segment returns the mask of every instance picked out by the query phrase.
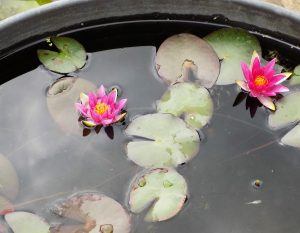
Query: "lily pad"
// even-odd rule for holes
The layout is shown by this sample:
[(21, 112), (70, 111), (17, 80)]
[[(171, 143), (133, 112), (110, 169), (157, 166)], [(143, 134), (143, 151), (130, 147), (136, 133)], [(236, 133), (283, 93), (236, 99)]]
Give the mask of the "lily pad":
[[(80, 225), (62, 226), (57, 232), (66, 233), (68, 228), (71, 232), (101, 233), (129, 233), (131, 225), (130, 221), (130, 217), (120, 204), (114, 200), (106, 196), (96, 193), (83, 193), (72, 196), (66, 200), (58, 204), (56, 204), (52, 211), (60, 216), (76, 220), (84, 224)], [(74, 232), (70, 230), (74, 228)]]
[(299, 85), (300, 83), (300, 65), (299, 65), (297, 66), (296, 66), (293, 72), (293, 74), (289, 82), (290, 85)]
[(297, 125), (284, 136), (281, 140), (282, 143), (286, 145), (288, 145), (294, 147), (300, 148), (300, 125)]
[(236, 80), (244, 80), (244, 78), (241, 67), (241, 62), (250, 63), (252, 55), (254, 50), (261, 54), (261, 47), (259, 42), (257, 38), (253, 35), (246, 31), (242, 29), (234, 28), (224, 28), (213, 32), (204, 38), (214, 49), (218, 55), (218, 56), (221, 61), (221, 65), (220, 74), (216, 83), (218, 85), (225, 85), (232, 84), (236, 82)]
[(11, 16), (28, 10), (34, 8), (38, 7), (40, 5), (34, 0), (25, 0), (27, 1), (21, 0), (1, 0), (0, 3), (0, 20), (4, 19)]
[(17, 174), (15, 170), (15, 169), (11, 163), (7, 158), (0, 154), (0, 193), (1, 193), (8, 198), (12, 200), (18, 195), (19, 187), (19, 182)]
[(182, 115), (184, 116), (184, 120), (186, 121), (188, 125), (196, 129), (199, 129), (206, 125), (210, 120), (212, 116), (213, 112), (213, 102), (207, 89), (191, 83), (178, 83), (173, 85), (166, 91), (162, 97), (157, 103), (157, 111), (163, 113), (170, 113), (174, 115), (179, 117)]
[(69, 77), (65, 77), (58, 80), (49, 87), (47, 94), (47, 103), (48, 109), (55, 122), (61, 127), (61, 129), (67, 133), (71, 133), (75, 134), (82, 135), (82, 128), (79, 124), (78, 119), (78, 114), (75, 108), (75, 103), (77, 102), (81, 92), (87, 93), (96, 90), (96, 86), (92, 83), (86, 80), (79, 78)]
[(171, 218), (175, 216), (182, 208), (187, 198), (187, 193), (188, 191), (187, 184), (184, 178), (172, 168), (156, 168), (144, 172), (135, 179), (130, 189), (130, 195), (129, 200), (130, 210), (134, 213), (140, 213), (150, 206), (150, 209), (146, 215), (144, 220), (151, 222), (163, 221)]
[(219, 60), (215, 52), (208, 43), (195, 35), (183, 33), (169, 37), (161, 44), (157, 52), (156, 59), (156, 67), (159, 75), (166, 83), (171, 84), (178, 82), (187, 81), (192, 76), (204, 86), (209, 88), (212, 87), (218, 78), (220, 65)]
[(200, 141), (197, 131), (188, 127), (186, 123), (181, 119), (170, 114), (157, 113), (155, 114), (149, 114), (138, 117), (132, 121), (125, 131), (128, 136), (138, 137), (138, 139), (130, 142), (127, 145), (127, 155), (130, 160), (143, 167), (177, 166), (186, 162), (193, 158), (198, 153)]
[(5, 215), (5, 219), (8, 224), (13, 231), (15, 233), (50, 233), (50, 226), (49, 224), (45, 222), (45, 220), (38, 216), (34, 214), (26, 212), (15, 212)]
[(59, 51), (58, 52), (54, 51), (46, 50), (41, 49), (37, 51), (38, 57), (42, 64), (48, 69), (55, 72), (62, 73), (68, 73), (73, 72), (81, 68), (85, 65), (87, 55), (85, 50), (83, 46), (79, 42), (74, 39), (66, 37), (51, 37), (50, 39), (52, 43), (56, 46)]
[(283, 128), (290, 125), (295, 124), (300, 121), (300, 92), (294, 92), (285, 96), (276, 103), (276, 106), (277, 110), (269, 115), (268, 123), (270, 127), (271, 128), (275, 130)]

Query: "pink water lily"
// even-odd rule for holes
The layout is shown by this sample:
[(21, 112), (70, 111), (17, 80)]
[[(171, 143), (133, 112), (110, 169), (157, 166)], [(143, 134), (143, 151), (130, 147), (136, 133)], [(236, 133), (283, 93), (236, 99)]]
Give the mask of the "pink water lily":
[(281, 84), (284, 81), (289, 77), (290, 77), (291, 73), (282, 73), (276, 74), (274, 67), (277, 59), (273, 59), (264, 66), (262, 66), (259, 55), (254, 51), (251, 61), (250, 68), (246, 63), (242, 62), (241, 66), (245, 79), (246, 80), (239, 80), (235, 82), (245, 91), (250, 93), (249, 95), (256, 98), (266, 107), (274, 111), (276, 108), (271, 97), (273, 97), (280, 93), (289, 91), (289, 89)]
[(117, 90), (113, 89), (109, 94), (106, 94), (105, 88), (102, 84), (96, 93), (91, 92), (87, 94), (81, 93), (80, 96), (80, 102), (75, 104), (76, 109), (78, 110), (80, 114), (83, 118), (82, 123), (86, 126), (90, 127), (94, 127), (99, 125), (103, 126), (107, 126), (117, 122), (124, 118), (126, 113), (121, 113), (122, 109), (126, 106), (127, 99), (122, 99), (119, 101), (117, 101)]

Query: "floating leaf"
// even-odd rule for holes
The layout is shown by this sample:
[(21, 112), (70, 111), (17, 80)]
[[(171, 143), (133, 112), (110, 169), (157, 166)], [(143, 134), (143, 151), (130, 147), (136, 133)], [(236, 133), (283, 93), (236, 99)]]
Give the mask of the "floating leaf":
[[(6, 214), (14, 211), (14, 208), (12, 203), (4, 197), (2, 196), (0, 196), (0, 215), (6, 215)], [(2, 233), (1, 230), (0, 231)]]
[(68, 73), (73, 72), (81, 68), (85, 65), (86, 61), (86, 52), (83, 46), (77, 41), (71, 38), (65, 37), (51, 37), (50, 39), (52, 43), (56, 46), (59, 52), (41, 49), (37, 51), (39, 60), (41, 61), (46, 68), (52, 71), (60, 73)]
[(18, 195), (19, 187), (19, 182), (17, 174), (13, 166), (9, 160), (7, 158), (0, 154), (0, 193), (1, 193), (8, 198), (12, 200)]
[(194, 35), (184, 33), (172, 36), (168, 38), (162, 43), (157, 52), (156, 61), (156, 67), (159, 75), (166, 83), (173, 84), (182, 81), (187, 81), (192, 73), (196, 80), (199, 80), (200, 84), (208, 88), (213, 86), (216, 81), (219, 74), (219, 69), (220, 67), (219, 60), (216, 54), (209, 44), (200, 38)]
[(294, 92), (289, 94), (282, 98), (276, 103), (277, 109), (274, 113), (270, 114), (269, 117), (268, 122), (270, 127), (275, 130), (278, 129), (283, 128), (292, 124), (297, 123), (300, 119), (300, 92)]
[(92, 83), (86, 80), (80, 78), (68, 77), (64, 77), (59, 79), (49, 87), (47, 94), (47, 103), (48, 109), (51, 115), (55, 121), (64, 131), (68, 133), (72, 133), (82, 135), (82, 128), (78, 122), (78, 114), (75, 108), (75, 104), (78, 100), (79, 96), (81, 92), (87, 93), (96, 90), (96, 86)]
[(76, 220), (83, 223), (83, 225), (61, 226), (56, 232), (66, 233), (67, 228), (75, 230), (69, 232), (103, 233), (129, 233), (131, 225), (129, 216), (120, 204), (114, 200), (106, 196), (96, 193), (83, 193), (72, 196), (66, 200), (56, 205), (52, 210), (52, 211), (60, 216)]
[(13, 231), (15, 233), (50, 233), (50, 228), (49, 224), (45, 222), (45, 220), (38, 216), (34, 214), (26, 212), (15, 212), (5, 215), (5, 219), (8, 224)]
[[(148, 212), (145, 217), (145, 220), (150, 222), (163, 221), (171, 218), (175, 216), (182, 208), (184, 204), (187, 197), (187, 185), (185, 179), (178, 173), (174, 169), (168, 168), (156, 168), (154, 169), (148, 170), (141, 175), (136, 178), (133, 183), (130, 189), (130, 195), (129, 200), (130, 210), (134, 213), (140, 213), (148, 207), (151, 206), (150, 210)], [(141, 186), (140, 183), (142, 179), (145, 185)]]
[(261, 54), (261, 49), (260, 44), (257, 38), (246, 31), (241, 29), (235, 28), (224, 28), (213, 32), (204, 38), (214, 49), (218, 55), (221, 61), (221, 65), (220, 74), (217, 81), (216, 85), (226, 85), (235, 83), (236, 80), (244, 80), (244, 78), (241, 67), (241, 62), (250, 63), (252, 55), (254, 50)]
[(286, 145), (288, 145), (294, 147), (300, 148), (300, 125), (297, 125), (284, 136), (281, 140), (282, 143)]
[(166, 91), (162, 97), (157, 103), (157, 111), (163, 113), (170, 113), (174, 115), (179, 117), (184, 114), (184, 119), (188, 125), (194, 128), (199, 129), (206, 125), (210, 120), (212, 116), (213, 110), (213, 102), (207, 89), (196, 85), (191, 83), (178, 83), (173, 85)]
[(291, 78), (289, 82), (290, 85), (299, 85), (300, 83), (300, 65), (296, 66), (293, 72), (293, 76)]
[(145, 167), (176, 166), (186, 162), (192, 158), (198, 153), (200, 141), (197, 131), (189, 128), (183, 120), (170, 114), (157, 113), (155, 114), (149, 114), (138, 117), (132, 121), (125, 131), (127, 135), (146, 139), (144, 140), (138, 140), (132, 141), (127, 144), (127, 155), (132, 161), (141, 166)]
[(25, 0), (27, 1), (21, 0), (1, 0), (0, 3), (0, 20), (1, 20), (13, 15), (26, 11), (30, 9), (38, 7), (40, 5), (34, 0)]

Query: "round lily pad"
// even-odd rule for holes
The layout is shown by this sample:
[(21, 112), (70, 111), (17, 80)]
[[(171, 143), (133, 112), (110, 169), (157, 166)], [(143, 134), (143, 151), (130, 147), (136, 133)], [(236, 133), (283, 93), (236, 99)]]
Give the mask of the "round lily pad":
[(284, 136), (281, 140), (282, 143), (286, 145), (288, 145), (294, 147), (300, 148), (300, 125), (297, 125)]
[(132, 161), (141, 166), (146, 167), (173, 166), (175, 167), (180, 164), (187, 162), (198, 153), (200, 141), (197, 131), (188, 127), (186, 123), (181, 119), (170, 114), (157, 113), (153, 114), (149, 114), (138, 117), (132, 121), (125, 131), (128, 136), (139, 137), (127, 144), (127, 155)]
[(74, 195), (62, 202), (55, 205), (52, 211), (60, 216), (76, 220), (84, 224), (80, 225), (62, 226), (57, 232), (65, 233), (67, 229), (74, 229), (74, 232), (99, 233), (129, 233), (131, 228), (130, 217), (120, 204), (114, 200), (106, 196), (96, 193), (83, 193)]
[(15, 169), (11, 163), (7, 158), (0, 154), (0, 193), (1, 193), (8, 198), (12, 200), (18, 195), (19, 187), (19, 182), (17, 174), (15, 170)]
[(244, 80), (244, 78), (241, 67), (241, 62), (250, 63), (253, 52), (254, 51), (260, 54), (261, 52), (261, 47), (259, 42), (257, 38), (253, 35), (246, 31), (242, 29), (234, 28), (225, 28), (215, 31), (208, 35), (204, 38), (214, 49), (218, 55), (218, 56), (221, 61), (221, 65), (220, 74), (216, 83), (218, 85), (225, 85), (232, 84), (236, 82), (236, 80)]
[(192, 76), (201, 83), (200, 84), (206, 87), (212, 87), (216, 81), (219, 74), (220, 62), (215, 52), (208, 43), (195, 35), (183, 33), (169, 37), (161, 44), (157, 52), (156, 59), (156, 67), (159, 75), (163, 80), (169, 84), (173, 84), (177, 82), (187, 81)]
[(179, 117), (182, 115), (184, 116), (184, 120), (186, 121), (188, 125), (196, 129), (199, 129), (206, 125), (210, 120), (212, 116), (213, 112), (213, 102), (207, 89), (191, 83), (178, 83), (173, 85), (166, 91), (162, 97), (157, 103), (157, 111), (163, 113), (170, 113), (174, 115)]
[(26, 0), (28, 1), (20, 0), (1, 0), (0, 3), (0, 20), (1, 20), (13, 15), (38, 7), (40, 5), (34, 0)]
[(45, 220), (38, 216), (34, 214), (26, 212), (15, 212), (5, 215), (5, 219), (8, 224), (13, 231), (15, 233), (50, 233), (50, 226), (49, 224), (45, 222)]
[(175, 216), (182, 208), (186, 200), (188, 191), (187, 184), (184, 178), (172, 168), (156, 168), (144, 172), (135, 179), (130, 189), (129, 203), (130, 209), (133, 213), (140, 213), (147, 208), (151, 206), (148, 212), (145, 217), (146, 221), (154, 222), (167, 220)]
[(48, 69), (55, 72), (62, 73), (68, 73), (73, 72), (81, 68), (85, 65), (87, 55), (85, 50), (83, 46), (77, 41), (71, 38), (65, 37), (51, 37), (50, 39), (53, 44), (58, 48), (58, 52), (54, 51), (41, 49), (37, 51), (38, 57), (42, 64)]
[(294, 124), (300, 121), (300, 92), (294, 92), (285, 96), (276, 103), (276, 108), (277, 110), (269, 115), (268, 123), (270, 127), (270, 128), (275, 129), (274, 130), (283, 128), (292, 124)]
[(96, 90), (96, 86), (92, 83), (86, 80), (80, 78), (68, 77), (58, 79), (55, 83), (53, 83), (50, 87), (47, 92), (47, 103), (48, 109), (51, 115), (55, 121), (60, 127), (64, 131), (68, 133), (82, 134), (82, 128), (79, 124), (78, 120), (79, 116), (75, 108), (75, 104), (78, 100), (81, 92), (86, 93)]
[(293, 72), (293, 74), (289, 82), (290, 85), (299, 85), (300, 83), (300, 65), (299, 65), (297, 66), (296, 66)]

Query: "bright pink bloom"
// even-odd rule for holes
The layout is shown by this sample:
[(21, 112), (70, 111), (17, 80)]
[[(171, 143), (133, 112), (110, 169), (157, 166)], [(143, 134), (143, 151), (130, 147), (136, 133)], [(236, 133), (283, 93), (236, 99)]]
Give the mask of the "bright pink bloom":
[(245, 78), (245, 80), (239, 80), (235, 82), (244, 90), (250, 93), (250, 96), (256, 98), (266, 107), (272, 110), (276, 109), (271, 97), (273, 97), (280, 93), (289, 91), (288, 88), (280, 84), (284, 81), (289, 77), (290, 77), (291, 73), (284, 73), (276, 74), (274, 67), (276, 62), (276, 58), (266, 64), (266, 65), (262, 67), (259, 55), (254, 51), (251, 61), (250, 68), (246, 63), (241, 63), (241, 67)]
[(96, 93), (91, 92), (87, 95), (83, 93), (80, 94), (80, 103), (76, 103), (75, 106), (76, 108), (84, 119), (82, 122), (85, 125), (89, 127), (94, 127), (100, 125), (106, 126), (110, 125), (119, 121), (124, 117), (126, 113), (121, 114), (121, 111), (124, 107), (126, 105), (127, 99), (122, 99), (119, 101), (117, 101), (117, 89), (112, 90), (109, 94), (107, 94), (103, 85), (102, 84)]

